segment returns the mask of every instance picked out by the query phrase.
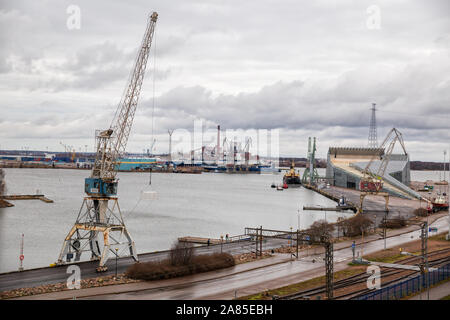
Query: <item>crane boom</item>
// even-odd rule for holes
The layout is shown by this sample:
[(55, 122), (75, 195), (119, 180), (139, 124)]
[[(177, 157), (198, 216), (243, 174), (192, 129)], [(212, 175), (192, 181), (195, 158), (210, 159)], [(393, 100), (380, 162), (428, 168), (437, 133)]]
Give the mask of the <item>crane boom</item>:
[(394, 147), (397, 141), (400, 143), (405, 155), (407, 155), (406, 149), (404, 144), (402, 135), (396, 128), (392, 128), (387, 135), (378, 149), (384, 150), (386, 145), (388, 141), (392, 138), (383, 157), (382, 157), (380, 165), (376, 171), (372, 171), (370, 167), (378, 154), (374, 154), (368, 163), (363, 171), (363, 178), (360, 183), (360, 189), (364, 191), (377, 192), (381, 190), (383, 186), (382, 179), (384, 175), (392, 153)]
[(122, 97), (111, 125), (108, 130), (100, 131), (96, 133), (96, 147), (97, 149), (95, 162), (90, 177), (86, 179), (86, 193), (90, 195), (114, 195), (118, 184), (114, 181), (117, 173), (117, 160), (124, 154), (130, 133), (140, 94), (155, 28), (158, 14), (153, 12), (149, 19), (142, 43), (140, 49), (130, 76), (129, 83)]

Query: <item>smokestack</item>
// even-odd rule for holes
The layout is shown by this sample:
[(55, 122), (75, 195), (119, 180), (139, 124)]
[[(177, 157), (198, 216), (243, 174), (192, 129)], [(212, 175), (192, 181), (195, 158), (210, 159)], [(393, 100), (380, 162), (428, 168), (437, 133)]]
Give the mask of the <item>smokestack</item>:
[(220, 156), (220, 125), (218, 125), (217, 128), (218, 131), (217, 136), (217, 156), (216, 154), (217, 160), (217, 164), (219, 164)]

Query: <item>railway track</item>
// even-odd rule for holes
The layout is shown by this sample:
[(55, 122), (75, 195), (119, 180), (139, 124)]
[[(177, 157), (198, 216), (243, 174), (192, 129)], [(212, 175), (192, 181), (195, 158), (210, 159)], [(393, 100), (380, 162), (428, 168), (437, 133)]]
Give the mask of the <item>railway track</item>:
[[(334, 282), (333, 287), (335, 291), (341, 289), (351, 287), (362, 283), (366, 283), (369, 276), (365, 271)], [(308, 299), (313, 296), (321, 295), (325, 293), (325, 286), (321, 286), (315, 288), (304, 290), (291, 294), (285, 295), (278, 298), (281, 300), (293, 300)], [(401, 274), (406, 272), (409, 273), (383, 283), (383, 286), (387, 286), (396, 282), (401, 281), (420, 272), (418, 271), (414, 271), (402, 270), (384, 267), (381, 268), (387, 271), (382, 271), (381, 276), (385, 278)], [(434, 259), (430, 259), (431, 257), (447, 253), (450, 253), (450, 248), (438, 250), (429, 253), (429, 265), (431, 267), (437, 267), (440, 265), (450, 262), (450, 256)], [(334, 297), (334, 299), (347, 299), (369, 292), (370, 290), (366, 288), (358, 290)], [(397, 264), (409, 264), (422, 259), (419, 257), (411, 257), (401, 261)]]

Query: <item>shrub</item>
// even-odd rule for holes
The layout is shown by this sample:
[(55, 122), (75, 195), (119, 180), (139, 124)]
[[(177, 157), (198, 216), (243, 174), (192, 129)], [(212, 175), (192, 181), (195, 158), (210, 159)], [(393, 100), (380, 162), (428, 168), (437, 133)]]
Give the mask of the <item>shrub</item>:
[(403, 217), (397, 217), (395, 218), (386, 220), (388, 221), (384, 221), (379, 225), (381, 226), (379, 227), (392, 229), (401, 228), (405, 226), (406, 226), (406, 219)]
[(428, 210), (425, 208), (418, 208), (414, 210), (414, 214), (417, 216), (421, 217), (425, 217), (428, 216)]
[(215, 254), (194, 256), (189, 264), (181, 265), (173, 265), (170, 258), (161, 261), (140, 263), (136, 263), (127, 269), (126, 276), (133, 279), (150, 280), (166, 279), (176, 277), (215, 270), (228, 267), (234, 266), (235, 262), (233, 256), (227, 253), (213, 253)]

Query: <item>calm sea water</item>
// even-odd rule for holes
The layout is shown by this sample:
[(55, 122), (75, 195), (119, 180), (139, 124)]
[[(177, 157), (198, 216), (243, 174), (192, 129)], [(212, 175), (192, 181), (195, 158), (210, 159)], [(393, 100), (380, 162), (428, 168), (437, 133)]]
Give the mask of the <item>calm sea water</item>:
[[(334, 205), (333, 201), (304, 188), (288, 189), (281, 192), (269, 187), (274, 182), (280, 185), (283, 174), (245, 175), (232, 175), (215, 173), (185, 174), (152, 173), (152, 186), (149, 186), (149, 173), (119, 173), (119, 202), (127, 227), (136, 243), (138, 253), (168, 249), (177, 238), (183, 236), (196, 236), (216, 238), (226, 234), (231, 236), (245, 233), (243, 228), (262, 226), (266, 228), (287, 230), (291, 227), (297, 229), (300, 219), (300, 228), (306, 228), (315, 221), (326, 217), (328, 221), (334, 221), (341, 216), (348, 216), (348, 213), (302, 211), (303, 205)], [(8, 194), (34, 194), (38, 191), (55, 201), (49, 204), (36, 200), (14, 201), (15, 207), (0, 209), (0, 272), (18, 270), (21, 234), (24, 233), (24, 268), (47, 266), (56, 261), (64, 239), (74, 222), (82, 203), (84, 179), (91, 172), (82, 170), (48, 169), (5, 169), (7, 189)], [(412, 172), (412, 180), (422, 180), (438, 177), (440, 173), (432, 172)], [(141, 198), (142, 191), (156, 190), (158, 197), (155, 201)], [(320, 169), (318, 174), (325, 175), (324, 169)]]

